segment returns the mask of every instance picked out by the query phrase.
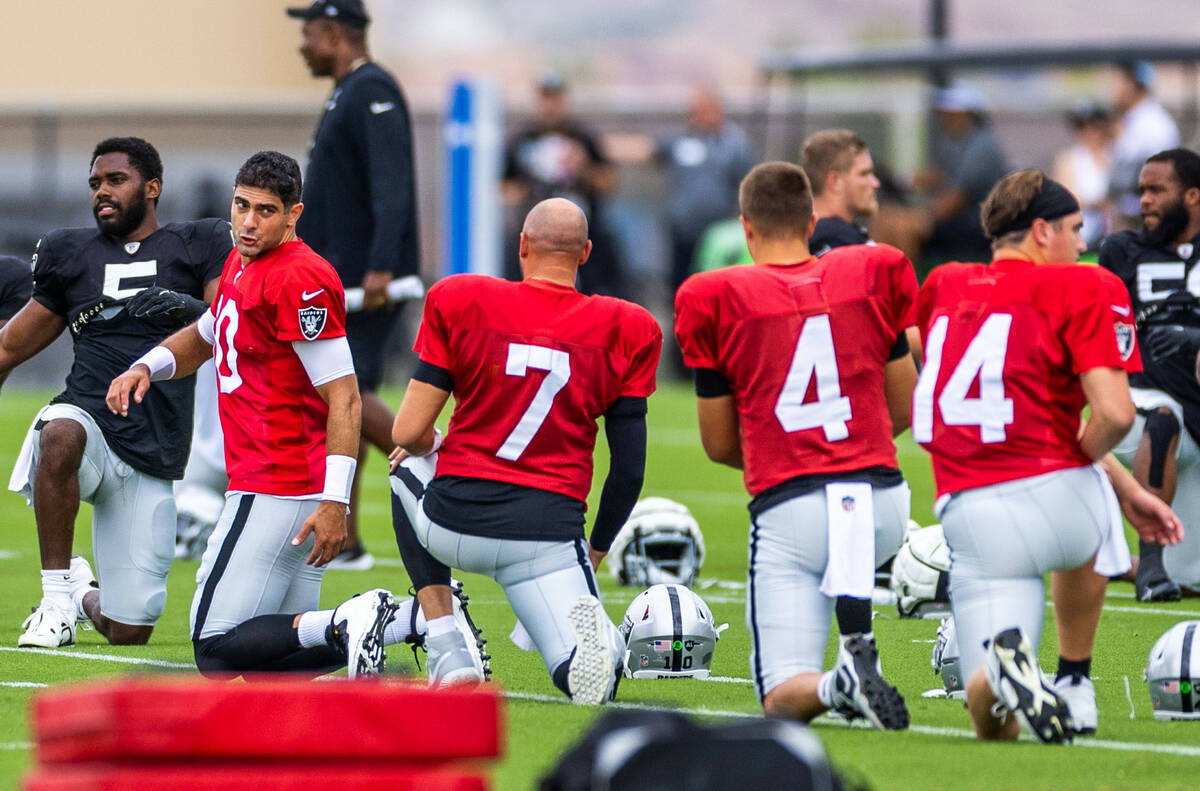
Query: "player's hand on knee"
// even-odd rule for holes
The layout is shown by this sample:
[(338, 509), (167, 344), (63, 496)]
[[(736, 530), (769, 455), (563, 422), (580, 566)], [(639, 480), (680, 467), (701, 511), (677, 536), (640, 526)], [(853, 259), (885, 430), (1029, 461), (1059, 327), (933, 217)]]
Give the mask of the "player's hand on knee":
[(150, 376), (149, 369), (143, 364), (138, 364), (123, 373), (112, 381), (105, 400), (108, 407), (112, 413), (127, 417), (131, 393), (134, 402), (141, 403), (150, 385)]
[(293, 546), (298, 546), (306, 540), (311, 533), (315, 535), (314, 546), (305, 562), (310, 565), (322, 566), (329, 562), (341, 552), (347, 539), (346, 516), (346, 505), (331, 501), (322, 501), (318, 508), (307, 519), (299, 532), (292, 540)]

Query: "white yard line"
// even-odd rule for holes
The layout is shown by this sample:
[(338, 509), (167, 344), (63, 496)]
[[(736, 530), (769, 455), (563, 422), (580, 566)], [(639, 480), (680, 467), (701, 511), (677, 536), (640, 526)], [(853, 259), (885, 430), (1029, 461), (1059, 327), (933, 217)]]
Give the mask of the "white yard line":
[(0, 681), (0, 687), (25, 688), (40, 688), (47, 687), (48, 684), (40, 682), (10, 681)]
[[(1087, 737), (1074, 741), (1075, 747), (1133, 752), (1146, 752), (1187, 757), (1200, 757), (1200, 746), (1114, 741)], [(697, 708), (660, 706), (612, 701), (606, 707), (619, 709), (664, 712), (673, 712), (697, 716), (706, 716), (745, 719), (758, 719), (762, 714), (751, 712)], [(941, 736), (964, 739), (975, 739), (974, 732), (967, 729), (919, 725), (913, 723), (908, 730), (922, 735)], [(566, 697), (532, 693), (505, 692), (505, 698), (564, 705), (572, 705)], [(866, 727), (847, 724), (842, 721), (826, 717), (816, 720), (813, 724), (820, 727)], [(1032, 735), (1022, 734), (1022, 741), (1037, 743)]]
[(33, 744), (30, 742), (0, 742), (0, 750), (17, 751), (27, 751), (33, 749)]
[(78, 652), (70, 648), (51, 649), (39, 648), (23, 648), (0, 646), (0, 651), (4, 651), (28, 654), (36, 654), (93, 661), (103, 661), (126, 664), (177, 669), (185, 669), (194, 670), (196, 665), (189, 663), (180, 663), (140, 658)]

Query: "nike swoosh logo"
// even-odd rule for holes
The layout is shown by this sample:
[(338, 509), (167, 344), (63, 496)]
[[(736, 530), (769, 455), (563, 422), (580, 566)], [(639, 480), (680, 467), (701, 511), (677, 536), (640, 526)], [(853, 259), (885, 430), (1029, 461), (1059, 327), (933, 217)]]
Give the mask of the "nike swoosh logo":
[(369, 106), (370, 112), (373, 114), (381, 114), (393, 109), (395, 106), (393, 102), (372, 102)]
[(320, 294), (324, 292), (324, 288), (311, 292), (306, 291), (302, 292), (302, 300), (307, 301), (312, 299)]
[(1123, 316), (1130, 316), (1130, 308), (1125, 307), (1117, 305), (1111, 305), (1112, 310), (1117, 313)]

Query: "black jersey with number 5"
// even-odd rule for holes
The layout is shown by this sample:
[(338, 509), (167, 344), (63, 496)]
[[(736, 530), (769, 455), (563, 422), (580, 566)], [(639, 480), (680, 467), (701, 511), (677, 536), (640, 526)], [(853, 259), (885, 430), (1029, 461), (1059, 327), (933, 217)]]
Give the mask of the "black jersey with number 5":
[(1195, 324), (1200, 318), (1200, 309), (1187, 311), (1190, 315), (1161, 313), (1169, 297), (1176, 295), (1170, 302), (1177, 305), (1179, 297), (1188, 292), (1193, 298), (1200, 295), (1200, 236), (1182, 245), (1151, 245), (1137, 232), (1125, 231), (1104, 239), (1099, 251), (1099, 263), (1121, 278), (1128, 290), (1138, 330), (1138, 345), (1142, 347), (1143, 373), (1130, 375), (1130, 384), (1135, 387), (1156, 389), (1167, 393), (1184, 407), (1185, 423), (1194, 438), (1200, 439), (1200, 390), (1195, 377), (1195, 359), (1182, 354), (1160, 359), (1150, 354), (1143, 343), (1147, 328), (1156, 323)]
[(212, 219), (167, 224), (139, 242), (124, 244), (92, 228), (64, 229), (50, 232), (39, 241), (33, 262), (33, 300), (66, 320), (74, 341), (74, 360), (63, 391), (52, 403), (69, 403), (86, 410), (96, 421), (113, 451), (133, 468), (157, 478), (180, 479), (188, 456), (192, 427), (194, 377), (153, 383), (141, 404), (131, 403), (128, 418), (111, 414), (104, 402), (111, 381), (157, 343), (184, 325), (170, 318), (137, 319), (125, 310), (124, 303), (143, 289), (154, 285), (202, 299), (205, 284), (218, 277), (232, 244), (229, 222)]

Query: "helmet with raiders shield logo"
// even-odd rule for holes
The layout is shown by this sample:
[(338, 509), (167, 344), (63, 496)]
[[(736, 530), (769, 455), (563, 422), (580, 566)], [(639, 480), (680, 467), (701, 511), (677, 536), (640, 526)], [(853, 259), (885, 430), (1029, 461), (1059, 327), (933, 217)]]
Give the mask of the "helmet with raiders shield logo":
[(623, 586), (644, 587), (664, 583), (687, 585), (693, 584), (704, 560), (705, 552), (704, 540), (696, 520), (685, 505), (663, 497), (648, 497), (638, 502), (615, 538), (607, 556), (610, 571)]
[(1200, 720), (1200, 620), (1191, 620), (1177, 623), (1159, 638), (1151, 650), (1144, 676), (1149, 688), (1155, 718), (1167, 720)]
[(626, 641), (628, 650), (624, 672), (626, 677), (637, 678), (708, 677), (716, 643), (728, 624), (716, 625), (711, 611), (703, 599), (685, 586), (677, 584), (657, 584), (638, 595), (629, 606), (618, 629)]
[(909, 532), (893, 563), (891, 587), (897, 598), (897, 607), (901, 617), (936, 618), (945, 617), (949, 612), (949, 595), (948, 588), (950, 564), (950, 551), (940, 524)]

